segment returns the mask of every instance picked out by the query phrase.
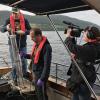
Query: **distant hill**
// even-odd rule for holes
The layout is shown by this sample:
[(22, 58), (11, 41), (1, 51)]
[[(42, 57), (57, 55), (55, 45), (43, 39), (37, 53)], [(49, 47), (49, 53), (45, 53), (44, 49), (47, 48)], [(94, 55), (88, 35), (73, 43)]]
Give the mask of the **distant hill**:
[[(66, 17), (68, 16), (58, 15), (51, 15), (51, 17), (55, 24), (58, 30), (62, 30), (61, 31), (65, 29), (66, 27), (66, 26), (63, 22), (63, 21), (67, 21), (77, 25), (81, 27), (82, 28), (84, 28), (89, 25), (94, 25), (98, 27), (99, 27), (99, 26), (90, 22), (79, 20), (74, 18)], [(37, 26), (41, 28), (43, 30), (53, 30), (53, 28), (52, 28), (48, 19), (46, 16), (33, 16), (25, 15), (25, 19), (26, 17), (29, 21), (32, 27), (33, 26)], [(6, 19), (9, 17), (10, 13), (9, 11), (0, 11), (0, 25), (3, 25)]]

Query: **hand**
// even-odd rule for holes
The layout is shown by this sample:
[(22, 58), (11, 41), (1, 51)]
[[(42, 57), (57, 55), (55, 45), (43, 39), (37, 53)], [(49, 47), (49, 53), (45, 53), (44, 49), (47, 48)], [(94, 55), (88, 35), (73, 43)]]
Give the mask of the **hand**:
[(71, 53), (71, 59), (75, 59), (75, 54), (73, 53)]
[(44, 83), (40, 78), (37, 82), (37, 86), (42, 87)]
[(26, 54), (27, 55), (25, 52), (21, 51), (20, 54), (21, 59), (22, 58), (26, 58)]
[(9, 31), (11, 31), (10, 25), (9, 23), (6, 27), (7, 31), (11, 32)]
[(15, 32), (18, 34), (23, 35), (26, 33), (24, 31), (20, 30), (19, 30)]
[(70, 27), (67, 31), (66, 37), (73, 37), (71, 35), (72, 29)]

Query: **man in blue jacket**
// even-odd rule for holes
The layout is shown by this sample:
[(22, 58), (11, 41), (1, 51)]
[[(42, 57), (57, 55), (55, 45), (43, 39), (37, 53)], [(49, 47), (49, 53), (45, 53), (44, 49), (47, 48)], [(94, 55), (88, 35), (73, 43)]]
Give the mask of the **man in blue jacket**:
[(52, 49), (50, 44), (48, 40), (45, 36), (42, 35), (42, 31), (38, 28), (33, 28), (30, 33), (30, 38), (31, 36), (32, 41), (34, 41), (33, 47), (32, 49), (32, 53), (30, 54), (25, 54), (24, 51), (21, 55), (26, 58), (28, 59), (32, 59), (32, 71), (33, 71), (35, 76), (34, 83), (36, 91), (36, 93), (38, 100), (48, 100), (48, 98), (46, 88), (46, 83), (47, 83), (50, 72), (51, 61), (52, 57)]
[[(12, 8), (12, 13), (8, 19), (6, 21), (2, 29), (2, 32), (4, 32), (8, 31), (9, 35), (16, 35), (16, 40), (19, 51), (19, 52), (22, 51), (26, 52), (27, 50), (26, 45), (27, 47), (26, 39), (27, 41), (27, 34), (28, 36), (31, 28), (31, 27), (27, 19), (26, 18), (25, 19), (23, 15), (18, 8)], [(25, 77), (27, 76), (26, 72), (27, 74), (27, 62), (25, 58), (21, 58), (22, 62), (22, 66), (23, 76)], [(12, 75), (15, 83), (17, 86), (17, 80), (16, 69), (14, 68), (13, 73)], [(8, 41), (10, 54), (12, 62), (13, 62), (12, 53), (11, 44), (9, 39)], [(13, 63), (12, 66), (14, 67), (16, 66), (13, 66)]]

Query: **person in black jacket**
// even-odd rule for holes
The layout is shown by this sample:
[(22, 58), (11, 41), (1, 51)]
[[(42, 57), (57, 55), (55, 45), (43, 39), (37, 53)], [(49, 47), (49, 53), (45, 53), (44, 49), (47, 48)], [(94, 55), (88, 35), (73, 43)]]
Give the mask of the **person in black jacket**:
[[(98, 28), (94, 27), (88, 27), (84, 30), (83, 35), (84, 33), (83, 39), (86, 43), (85, 44), (81, 46), (82, 45), (78, 45), (74, 43), (73, 42), (73, 38), (75, 37), (71, 36), (72, 29), (68, 29), (66, 36), (65, 44), (66, 44), (71, 52), (72, 57), (74, 57), (85, 76), (92, 87), (93, 87), (93, 85), (96, 79), (96, 74), (94, 65), (95, 61), (95, 60), (100, 59), (99, 54), (100, 56), (100, 43), (98, 41), (98, 37), (100, 37), (100, 32)], [(72, 100), (91, 100), (91, 93), (88, 88), (86, 84), (80, 74), (77, 68), (74, 64), (73, 62), (72, 62), (70, 70), (70, 77), (67, 81), (67, 85), (70, 91), (73, 92), (73, 96)]]
[(32, 53), (30, 54), (26, 54), (22, 52), (21, 56), (27, 58), (32, 59), (32, 71), (34, 72), (35, 76), (34, 84), (35, 84), (36, 93), (38, 100), (48, 100), (48, 99), (46, 91), (46, 84), (50, 73), (50, 69), (52, 56), (52, 49), (48, 40), (44, 35), (43, 37), (41, 30), (38, 28), (33, 28), (30, 33), (31, 38), (34, 42), (32, 50)]
[[(27, 35), (29, 35), (31, 28), (31, 27), (27, 19), (25, 18), (24, 17), (24, 16), (20, 11), (18, 8), (12, 8), (12, 13), (8, 19), (6, 21), (2, 29), (1, 30), (2, 32), (6, 32), (6, 30), (9, 34), (10, 35), (16, 35), (16, 40), (19, 51), (19, 52), (22, 51), (27, 52), (27, 45), (26, 41), (27, 39)], [(25, 58), (21, 58), (22, 62), (22, 66), (23, 76), (26, 77), (27, 75), (26, 76), (27, 72), (27, 60)], [(12, 74), (14, 81), (15, 85), (17, 85), (17, 77), (16, 70), (14, 64), (12, 64), (12, 65), (14, 69)], [(12, 63), (13, 63), (12, 51), (11, 46), (10, 39), (8, 38), (9, 40), (8, 41), (10, 54)]]

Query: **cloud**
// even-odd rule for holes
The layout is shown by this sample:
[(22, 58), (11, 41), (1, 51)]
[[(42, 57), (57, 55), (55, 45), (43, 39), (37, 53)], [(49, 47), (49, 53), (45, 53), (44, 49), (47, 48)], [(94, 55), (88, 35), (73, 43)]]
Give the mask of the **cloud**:
[(3, 5), (0, 4), (0, 11), (4, 10), (11, 11), (11, 7)]
[(60, 15), (70, 16), (68, 17), (76, 18), (82, 20), (88, 21), (94, 23), (98, 25), (100, 25), (100, 20), (99, 22), (100, 18), (100, 14), (94, 10), (86, 10), (88, 11), (84, 11), (74, 12), (62, 14)]
[[(11, 7), (0, 4), (0, 11), (11, 11), (12, 8)], [(20, 11), (23, 13), (29, 15), (34, 16), (35, 14), (22, 10)]]

